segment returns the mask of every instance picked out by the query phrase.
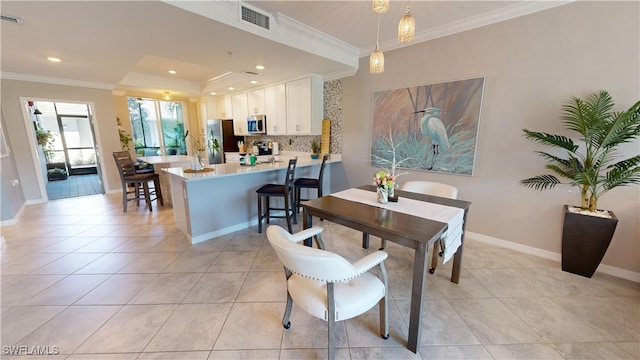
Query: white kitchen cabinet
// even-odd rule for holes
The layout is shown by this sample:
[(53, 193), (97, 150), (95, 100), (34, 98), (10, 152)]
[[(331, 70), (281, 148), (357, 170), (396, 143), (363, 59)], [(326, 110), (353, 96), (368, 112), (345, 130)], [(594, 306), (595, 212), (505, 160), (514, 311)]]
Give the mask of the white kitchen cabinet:
[(209, 119), (214, 119), (221, 118), (218, 113), (217, 99), (213, 97), (209, 96), (205, 96), (198, 99), (197, 103), (198, 105), (198, 112), (200, 121), (204, 124)]
[(233, 119), (232, 103), (232, 99), (229, 95), (224, 97), (216, 97), (216, 115), (212, 118), (223, 119)]
[(314, 76), (286, 83), (287, 123), (287, 133), (290, 135), (320, 135), (322, 130), (323, 108), (323, 83), (320, 77)]
[(265, 110), (265, 89), (260, 89), (258, 90), (252, 91), (247, 94), (248, 111), (249, 115), (264, 115), (266, 111)]
[(241, 93), (243, 94), (232, 95), (232, 108), (234, 128), (234, 133), (241, 136), (248, 135), (247, 128), (248, 106), (248, 101), (247, 93)]
[(286, 89), (284, 84), (273, 86), (264, 89), (265, 101), (265, 111), (267, 126), (267, 135), (287, 135), (287, 118), (286, 95)]

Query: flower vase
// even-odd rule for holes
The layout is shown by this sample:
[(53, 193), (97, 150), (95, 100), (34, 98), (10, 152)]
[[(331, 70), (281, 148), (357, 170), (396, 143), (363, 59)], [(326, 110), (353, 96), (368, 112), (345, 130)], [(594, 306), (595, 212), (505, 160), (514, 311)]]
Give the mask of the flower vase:
[(197, 171), (202, 170), (205, 166), (202, 160), (202, 156), (200, 152), (197, 152), (194, 156), (194, 158), (192, 166), (192, 170)]
[(387, 189), (378, 187), (377, 190), (377, 200), (378, 202), (383, 204), (388, 202), (388, 194)]

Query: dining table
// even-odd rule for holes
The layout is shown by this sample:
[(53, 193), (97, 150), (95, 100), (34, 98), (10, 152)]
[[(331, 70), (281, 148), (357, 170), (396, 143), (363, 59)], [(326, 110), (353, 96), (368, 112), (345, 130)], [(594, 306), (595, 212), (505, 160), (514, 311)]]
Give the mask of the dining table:
[[(313, 217), (330, 221), (363, 232), (363, 241), (367, 239), (368, 234), (414, 249), (414, 257), (407, 348), (417, 354), (420, 340), (422, 309), (424, 299), (429, 247), (453, 229), (449, 229), (450, 222), (442, 221), (441, 213), (457, 213), (462, 218), (461, 229), (453, 258), (451, 281), (457, 284), (460, 278), (466, 219), (470, 205), (469, 201), (445, 198), (400, 190), (395, 191), (398, 199), (396, 203), (376, 204), (364, 198), (375, 198), (376, 187), (372, 185), (364, 185), (300, 203), (303, 208), (303, 229), (313, 227)], [(311, 239), (306, 239), (304, 244), (311, 247)], [(358, 195), (364, 195), (362, 200), (358, 199)]]

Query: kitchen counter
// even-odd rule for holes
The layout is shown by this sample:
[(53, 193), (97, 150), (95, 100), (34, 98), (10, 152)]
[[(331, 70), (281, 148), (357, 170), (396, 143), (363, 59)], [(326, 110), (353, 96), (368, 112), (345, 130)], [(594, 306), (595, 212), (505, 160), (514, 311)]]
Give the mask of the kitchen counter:
[(138, 156), (136, 157), (138, 161), (142, 161), (154, 165), (154, 172), (159, 175), (160, 184), (164, 202), (171, 207), (173, 202), (170, 189), (170, 181), (167, 174), (161, 170), (164, 168), (179, 167), (186, 167), (190, 166), (193, 160), (193, 156), (183, 155), (169, 155), (165, 156)]
[[(177, 228), (194, 244), (257, 225), (257, 196), (255, 191), (261, 186), (268, 183), (283, 184), (289, 159), (298, 155), (295, 178), (304, 177), (317, 178), (322, 160), (311, 159), (308, 154), (284, 154), (276, 156), (276, 163), (259, 163), (254, 166), (233, 163), (206, 165), (214, 171), (190, 173), (184, 171), (190, 168), (176, 167), (161, 169), (169, 178)], [(324, 179), (324, 189), (327, 194), (331, 192), (330, 181), (331, 168), (341, 162), (341, 155), (332, 154), (327, 162)], [(284, 207), (280, 199), (273, 199), (272, 207)], [(302, 193), (302, 198), (313, 198), (317, 195), (312, 190), (311, 194)]]

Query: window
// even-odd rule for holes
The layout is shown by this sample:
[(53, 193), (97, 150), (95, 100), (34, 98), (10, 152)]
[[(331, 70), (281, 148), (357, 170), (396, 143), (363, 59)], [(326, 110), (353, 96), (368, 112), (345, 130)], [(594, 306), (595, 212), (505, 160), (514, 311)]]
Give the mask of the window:
[(186, 145), (184, 139), (185, 135), (185, 131), (182, 106), (182, 102), (147, 99), (128, 97), (128, 103), (129, 113), (133, 131), (133, 137), (136, 153), (146, 156), (166, 154), (166, 155), (187, 154)]

